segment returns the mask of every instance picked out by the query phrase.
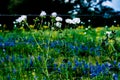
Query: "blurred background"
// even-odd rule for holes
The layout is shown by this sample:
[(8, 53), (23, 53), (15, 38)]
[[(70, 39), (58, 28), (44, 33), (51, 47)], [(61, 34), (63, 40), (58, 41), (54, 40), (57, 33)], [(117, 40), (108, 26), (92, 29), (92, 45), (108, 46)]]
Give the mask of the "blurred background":
[[(119, 24), (120, 14), (120, 7), (119, 0), (0, 0), (0, 23), (3, 23), (10, 22), (14, 20), (14, 17), (16, 18), (17, 17), (20, 15), (24, 14), (30, 16), (39, 15), (41, 11), (46, 11), (47, 15), (49, 15), (53, 12), (56, 12), (62, 16), (68, 16), (73, 17), (78, 16), (82, 19), (87, 21), (87, 19), (94, 19), (92, 20), (100, 19), (104, 19), (102, 23), (100, 22), (96, 22), (96, 24), (94, 22), (94, 25), (98, 24), (98, 25), (108, 23), (109, 21), (110, 26), (113, 22), (113, 20), (116, 20)], [(108, 22), (105, 21), (107, 20)], [(11, 17), (12, 15), (13, 17)], [(3, 18), (4, 16), (4, 20)], [(9, 17), (9, 21), (8, 20)]]

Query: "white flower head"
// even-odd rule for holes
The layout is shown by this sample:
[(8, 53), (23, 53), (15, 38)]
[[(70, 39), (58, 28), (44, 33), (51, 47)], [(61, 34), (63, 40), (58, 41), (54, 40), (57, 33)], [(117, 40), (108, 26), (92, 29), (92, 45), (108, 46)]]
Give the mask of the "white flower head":
[(71, 4), (75, 3), (76, 0), (71, 0), (70, 3), (73, 3)]
[(52, 17), (56, 17), (57, 15), (56, 11), (55, 13), (54, 11), (51, 15)]
[(70, 1), (68, 0), (64, 0), (65, 3), (68, 3)]
[(62, 21), (63, 20), (62, 17), (58, 17), (60, 16), (56, 17), (56, 21)]
[(56, 28), (52, 27), (50, 28), (53, 30)]
[(73, 23), (72, 19), (65, 19), (65, 22), (69, 24), (72, 24)]
[(45, 11), (41, 11), (40, 16), (42, 17), (46, 16), (46, 12)]
[(63, 23), (57, 22), (55, 23), (56, 27), (61, 28), (62, 24)]
[(73, 18), (73, 23), (75, 24), (79, 24), (80, 22), (80, 18)]
[(21, 15), (21, 17), (23, 20), (27, 19), (27, 15)]
[(111, 31), (110, 31), (106, 31), (106, 34), (109, 38), (112, 33)]
[(20, 23), (21, 22), (27, 19), (27, 16), (25, 15), (21, 15), (17, 20), (16, 18), (16, 22)]

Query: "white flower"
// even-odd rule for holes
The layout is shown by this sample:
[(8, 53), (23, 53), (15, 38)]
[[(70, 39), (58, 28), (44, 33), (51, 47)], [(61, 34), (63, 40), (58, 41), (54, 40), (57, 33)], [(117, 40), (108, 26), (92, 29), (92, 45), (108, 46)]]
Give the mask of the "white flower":
[(16, 18), (16, 22), (20, 23), (21, 22), (27, 19), (27, 16), (25, 15), (21, 15), (17, 20)]
[(75, 24), (79, 24), (80, 22), (80, 18), (73, 18), (73, 23)]
[(0, 24), (0, 28), (2, 25), (3, 24)]
[(60, 16), (56, 17), (56, 21), (62, 21), (63, 20), (62, 17), (58, 17)]
[(54, 11), (51, 15), (52, 17), (56, 17), (57, 15), (56, 11), (55, 13)]
[(56, 28), (52, 27), (50, 28), (53, 30)]
[(21, 17), (23, 20), (27, 19), (27, 16), (25, 15), (21, 15)]
[(63, 23), (57, 22), (55, 23), (56, 27), (61, 28), (62, 24)]
[(85, 30), (88, 30), (88, 28), (85, 28)]
[(69, 24), (72, 24), (73, 23), (72, 19), (65, 19), (65, 22)]
[(75, 3), (76, 0), (71, 0), (70, 3), (73, 3), (71, 4)]
[(46, 16), (46, 12), (45, 11), (41, 11), (40, 15), (41, 17)]
[(106, 33), (108, 36), (109, 38), (112, 33), (111, 31), (106, 31)]
[(70, 1), (68, 0), (64, 0), (65, 3), (68, 3)]

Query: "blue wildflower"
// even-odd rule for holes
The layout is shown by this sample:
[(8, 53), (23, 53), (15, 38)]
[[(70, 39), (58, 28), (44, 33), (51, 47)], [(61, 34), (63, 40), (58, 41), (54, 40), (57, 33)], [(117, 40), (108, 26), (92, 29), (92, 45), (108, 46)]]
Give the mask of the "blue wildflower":
[(116, 65), (117, 63), (116, 59), (115, 61), (114, 59), (113, 64)]
[(113, 80), (118, 80), (118, 74), (113, 73), (113, 74), (112, 77), (113, 75)]
[(16, 73), (16, 69), (14, 68), (13, 70), (13, 74), (15, 74)]
[(15, 57), (16, 56), (12, 55), (11, 62), (15, 62)]
[(72, 64), (69, 60), (67, 64), (68, 64), (68, 67), (71, 67), (72, 65)]
[(10, 80), (10, 75), (8, 73), (7, 78), (7, 80)]
[(90, 74), (90, 78), (92, 78), (96, 76), (96, 72), (95, 74), (94, 72)]
[(120, 70), (120, 62), (118, 62), (118, 67)]
[(30, 67), (34, 66), (33, 65), (33, 59), (30, 59)]
[(51, 49), (52, 48), (56, 46), (55, 42), (52, 42), (50, 45)]
[(75, 66), (71, 69), (75, 71), (77, 68), (76, 66)]
[(61, 72), (61, 70), (62, 69), (58, 68), (58, 72)]
[(41, 56), (38, 56), (38, 60), (41, 61)]
[(54, 65), (53, 69), (56, 70), (57, 70), (57, 66), (59, 65), (55, 64), (52, 64)]

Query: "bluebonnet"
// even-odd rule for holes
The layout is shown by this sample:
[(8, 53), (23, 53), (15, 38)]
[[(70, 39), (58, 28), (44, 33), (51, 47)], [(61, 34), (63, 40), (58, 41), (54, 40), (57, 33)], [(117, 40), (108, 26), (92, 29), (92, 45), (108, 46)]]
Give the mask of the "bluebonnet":
[(114, 59), (113, 64), (116, 65), (117, 63), (116, 59), (115, 61)]
[(113, 80), (118, 80), (118, 74), (113, 73)]
[(96, 76), (96, 73), (94, 72), (90, 74), (90, 78), (92, 78)]
[(86, 64), (84, 64), (84, 68), (87, 69), (89, 68), (89, 66), (86, 62)]
[(3, 63), (4, 63), (5, 60), (3, 56), (0, 60), (2, 64)]
[(5, 46), (11, 46), (9, 47), (14, 46), (15, 46), (15, 42), (5, 42)]
[(12, 55), (11, 62), (15, 62), (15, 57), (16, 56)]
[(56, 70), (57, 70), (58, 65), (57, 64), (53, 64), (53, 69)]
[(118, 67), (120, 70), (120, 62), (118, 62)]
[(13, 69), (13, 74), (15, 74), (16, 73), (16, 69), (14, 67)]
[(61, 70), (62, 69), (58, 68), (58, 72), (61, 72)]
[(41, 61), (41, 56), (38, 56), (38, 60)]
[(51, 48), (54, 48), (56, 45), (55, 41), (54, 43), (53, 41), (50, 45)]
[(7, 78), (7, 80), (10, 80), (10, 75), (8, 73)]
[(30, 67), (33, 67), (33, 60), (34, 59), (30, 58)]
[(88, 50), (88, 47), (84, 45), (81, 45), (80, 48), (85, 51)]
[(90, 54), (94, 52), (95, 48), (93, 47), (91, 47), (89, 51), (90, 53)]
[(67, 64), (68, 64), (68, 67), (71, 67), (72, 65), (72, 64), (69, 60)]
[(7, 54), (5, 58), (8, 62), (10, 60), (10, 56), (8, 55)]
[(77, 67), (75, 66), (73, 66), (72, 70), (76, 71)]

